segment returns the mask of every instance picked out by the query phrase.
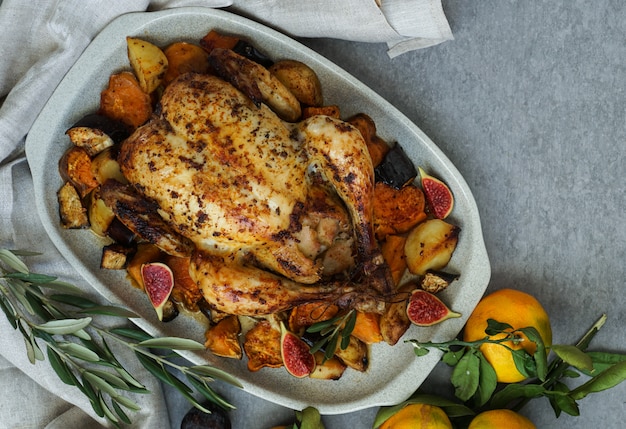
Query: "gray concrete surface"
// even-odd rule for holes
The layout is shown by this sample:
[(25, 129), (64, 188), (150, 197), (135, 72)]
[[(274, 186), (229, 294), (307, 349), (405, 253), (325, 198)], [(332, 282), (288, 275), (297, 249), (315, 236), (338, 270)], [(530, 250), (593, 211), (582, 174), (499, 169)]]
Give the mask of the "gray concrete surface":
[[(626, 2), (619, 0), (580, 1), (444, 0), (443, 4), (456, 40), (389, 60), (385, 47), (332, 40), (306, 40), (302, 41), (348, 71), (388, 100), (420, 127), (455, 163), (473, 190), (482, 218), (485, 238), (493, 269), (489, 291), (505, 287), (518, 288), (536, 295), (551, 316), (555, 343), (573, 344), (601, 314), (606, 313), (609, 319), (592, 344), (592, 349), (626, 352), (626, 309), (624, 296), (626, 272), (626, 232), (624, 210), (626, 206)], [(580, 417), (561, 416), (557, 419), (546, 399), (533, 400), (523, 411), (540, 428), (626, 427), (626, 382), (610, 391), (592, 395), (580, 401)], [(237, 397), (236, 427), (259, 427), (254, 422), (286, 423), (292, 413), (247, 395)], [(327, 428), (370, 428), (376, 409), (325, 418)], [(428, 377), (424, 389), (449, 395), (448, 371), (442, 364)], [(175, 428), (187, 406), (174, 406), (172, 420)]]

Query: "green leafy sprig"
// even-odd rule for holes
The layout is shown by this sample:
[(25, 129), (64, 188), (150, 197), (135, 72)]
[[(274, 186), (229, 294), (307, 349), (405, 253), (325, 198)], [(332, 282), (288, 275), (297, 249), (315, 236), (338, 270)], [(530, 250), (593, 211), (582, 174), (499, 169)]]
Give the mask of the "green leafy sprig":
[[(455, 388), (455, 397), (475, 410), (508, 408), (518, 411), (531, 400), (535, 398), (544, 397), (548, 399), (557, 417), (563, 412), (575, 416), (579, 415), (578, 401), (590, 394), (610, 389), (626, 379), (626, 355), (607, 352), (588, 352), (587, 349), (591, 341), (606, 321), (606, 316), (602, 315), (576, 345), (553, 345), (548, 349), (535, 328), (513, 329), (510, 325), (490, 319), (485, 332), (487, 336), (483, 339), (470, 342), (455, 340), (438, 343), (406, 340), (414, 344), (416, 356), (422, 356), (428, 353), (430, 349), (437, 349), (443, 352), (442, 361), (453, 367), (451, 382)], [(498, 385), (495, 370), (480, 351), (481, 345), (488, 344), (496, 344), (509, 350), (519, 372), (529, 378), (526, 382)], [(523, 349), (512, 349), (507, 343), (517, 344), (522, 341), (532, 341), (536, 346), (536, 351), (533, 355)], [(579, 377), (584, 373), (589, 379), (572, 389), (562, 379)], [(548, 351), (553, 351), (554, 357), (548, 362)], [(493, 339), (488, 337), (503, 334), (501, 338)]]
[[(171, 353), (163, 355), (154, 353), (152, 349), (163, 349), (172, 352), (183, 350), (202, 350), (205, 346), (193, 340), (175, 337), (163, 337), (155, 338), (136, 328), (105, 329), (93, 319), (102, 316), (125, 318), (139, 317), (134, 313), (122, 307), (99, 304), (83, 296), (79, 288), (48, 275), (32, 273), (20, 257), (35, 255), (35, 253), (0, 249), (0, 307), (13, 328), (20, 331), (24, 339), (27, 356), (32, 364), (47, 359), (58, 376), (64, 383), (74, 386), (88, 398), (94, 411), (98, 416), (106, 418), (117, 426), (131, 423), (126, 410), (137, 411), (141, 408), (126, 393), (149, 394), (145, 386), (124, 368), (108, 344), (113, 342), (132, 350), (140, 363), (155, 377), (177, 389), (192, 405), (205, 412), (210, 412), (195, 399), (194, 393), (224, 408), (234, 408), (210, 387), (209, 383), (216, 379), (241, 387), (238, 381), (225, 372), (207, 365), (187, 366), (176, 364), (171, 358), (177, 355)], [(178, 371), (185, 376), (187, 383), (173, 374)]]
[(319, 350), (324, 348), (324, 361), (332, 358), (338, 346), (344, 351), (350, 345), (350, 336), (355, 327), (357, 314), (355, 310), (351, 310), (346, 313), (338, 315), (330, 319), (313, 324), (305, 330), (309, 333), (319, 333), (321, 338), (313, 344), (309, 352), (313, 354)]

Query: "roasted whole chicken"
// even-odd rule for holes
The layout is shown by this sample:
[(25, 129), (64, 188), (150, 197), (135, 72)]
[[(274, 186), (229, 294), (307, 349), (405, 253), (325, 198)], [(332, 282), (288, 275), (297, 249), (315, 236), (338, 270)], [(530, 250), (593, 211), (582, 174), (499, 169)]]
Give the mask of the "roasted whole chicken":
[(331, 301), (345, 307), (381, 312), (393, 293), (393, 283), (372, 231), (374, 174), (371, 160), (361, 134), (346, 122), (325, 116), (316, 116), (294, 123), (283, 120), (264, 103), (256, 103), (229, 83), (214, 75), (189, 73), (181, 76), (167, 87), (162, 96), (160, 113), (122, 142), (118, 159), (123, 173), (129, 183), (127, 190), (150, 202), (145, 207), (146, 216), (158, 216), (172, 230), (167, 239), (173, 254), (191, 253), (190, 275), (199, 286), (207, 302), (215, 309), (236, 315), (260, 315), (278, 312), (306, 302)]

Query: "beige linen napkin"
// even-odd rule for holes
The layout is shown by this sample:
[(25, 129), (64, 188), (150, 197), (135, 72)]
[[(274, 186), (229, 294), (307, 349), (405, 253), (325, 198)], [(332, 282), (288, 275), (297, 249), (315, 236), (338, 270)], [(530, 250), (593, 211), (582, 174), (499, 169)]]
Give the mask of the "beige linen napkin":
[[(187, 6), (225, 7), (229, 10), (261, 22), (293, 36), (312, 37), (328, 37), (372, 43), (387, 43), (390, 57), (412, 50), (433, 45), (453, 38), (439, 0), (384, 0), (379, 4), (373, 0), (310, 0), (306, 2), (246, 0), (132, 0), (109, 0), (105, 2), (94, 0), (0, 0), (0, 154), (0, 247), (40, 251), (42, 256), (28, 259), (32, 271), (53, 275), (78, 285), (94, 298), (99, 299), (77, 272), (70, 267), (48, 239), (36, 213), (31, 178), (23, 152), (25, 137), (38, 114), (59, 82), (94, 36), (116, 17), (124, 13)], [(28, 363), (22, 336), (11, 328), (4, 315), (0, 313), (0, 428), (62, 428), (107, 425), (106, 421), (95, 416), (86, 398), (74, 388), (61, 383), (47, 362)], [(154, 393), (133, 398), (142, 406), (142, 411), (130, 414), (137, 428), (167, 428), (170, 424), (162, 392), (159, 385), (130, 355), (126, 362), (129, 368)]]

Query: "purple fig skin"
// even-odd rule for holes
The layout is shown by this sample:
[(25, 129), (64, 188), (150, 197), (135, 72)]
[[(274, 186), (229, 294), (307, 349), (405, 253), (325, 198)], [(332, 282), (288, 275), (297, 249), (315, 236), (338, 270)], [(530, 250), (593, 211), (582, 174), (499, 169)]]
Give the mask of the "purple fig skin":
[(172, 291), (174, 283), (173, 273), (169, 267), (162, 263), (156, 262), (142, 265), (141, 270), (142, 279), (144, 284), (145, 290), (155, 310), (160, 321), (163, 319), (163, 307), (167, 301)]
[(423, 169), (419, 168), (422, 187), (424, 194), (434, 216), (439, 219), (444, 219), (452, 212), (454, 205), (454, 197), (448, 186), (441, 180), (427, 174)]
[(452, 311), (440, 300), (435, 295), (420, 289), (418, 289), (412, 292), (407, 307), (407, 315), (413, 324), (425, 327), (437, 324), (451, 318), (457, 318), (462, 315)]
[(295, 377), (299, 378), (303, 378), (312, 373), (316, 365), (314, 356), (310, 352), (309, 346), (299, 337), (286, 329), (286, 327), (281, 322), (281, 354), (286, 370)]

